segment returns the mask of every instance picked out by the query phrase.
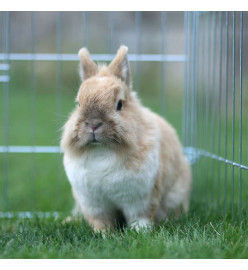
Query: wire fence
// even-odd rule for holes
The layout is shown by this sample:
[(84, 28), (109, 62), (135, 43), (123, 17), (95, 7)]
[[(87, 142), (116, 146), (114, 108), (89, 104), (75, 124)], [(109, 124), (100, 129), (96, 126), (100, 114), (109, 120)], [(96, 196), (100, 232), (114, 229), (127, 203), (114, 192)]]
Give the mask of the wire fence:
[[(118, 46), (125, 43), (131, 49), (128, 56), (134, 75), (134, 89), (139, 93), (145, 104), (170, 120), (182, 138), (186, 155), (193, 166), (194, 178), (193, 201), (201, 203), (223, 216), (231, 216), (233, 222), (248, 220), (248, 170), (247, 161), (248, 157), (247, 90), (247, 60), (242, 48), (247, 47), (247, 12), (187, 12), (183, 13), (163, 12), (147, 13), (143, 12), (121, 13), (110, 12), (100, 13), (89, 12), (75, 13), (70, 18), (79, 18), (73, 25), (77, 30), (74, 53), (67, 53), (64, 47), (67, 40), (73, 43), (64, 30), (67, 13), (61, 12), (49, 14), (54, 23), (54, 33), (46, 32), (42, 37), (49, 43), (53, 38), (55, 47), (45, 49), (39, 34), (41, 30), (39, 18), (48, 14), (29, 13), (26, 25), (28, 37), (21, 51), (15, 47), (14, 36), (18, 34), (18, 22), (16, 13), (0, 12), (2, 44), (0, 44), (0, 77), (2, 117), (1, 122), (2, 131), (0, 137), (1, 177), (0, 181), (2, 198), (0, 207), (1, 217), (12, 217), (14, 212), (23, 217), (30, 217), (35, 210), (41, 216), (47, 216), (47, 210), (55, 216), (59, 212), (69, 210), (72, 206), (70, 188), (63, 172), (61, 155), (58, 145), (60, 133), (58, 132), (65, 121), (68, 113), (72, 109), (77, 87), (74, 82), (78, 59), (77, 52), (83, 45), (100, 52), (91, 54), (94, 61), (112, 61)], [(104, 22), (99, 22), (105, 31), (94, 29), (93, 18), (103, 16)], [(121, 25), (130, 23), (130, 31), (125, 35)], [(182, 23), (175, 27), (175, 17)], [(170, 31), (171, 28), (179, 34), (173, 36)], [(149, 29), (152, 20), (155, 29)], [(93, 33), (98, 33), (99, 37), (95, 37)], [(51, 137), (55, 138), (53, 143)]]
[(185, 72), (184, 105), (183, 123), (184, 127), (184, 145), (191, 146), (199, 160), (195, 166), (195, 182), (199, 182), (195, 187), (194, 195), (199, 201), (203, 201), (216, 212), (223, 216), (230, 216), (232, 222), (240, 222), (248, 220), (248, 144), (247, 106), (248, 102), (247, 89), (247, 58), (243, 48), (247, 48), (248, 37), (247, 28), (248, 12), (195, 12), (185, 14), (185, 27), (186, 37), (185, 48), (188, 59)]

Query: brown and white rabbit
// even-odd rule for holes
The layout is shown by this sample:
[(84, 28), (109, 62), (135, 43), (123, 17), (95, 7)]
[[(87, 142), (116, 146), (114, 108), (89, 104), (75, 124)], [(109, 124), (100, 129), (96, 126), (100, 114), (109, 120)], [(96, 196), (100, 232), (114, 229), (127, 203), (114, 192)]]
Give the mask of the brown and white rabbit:
[(79, 52), (82, 82), (76, 98), (77, 105), (65, 125), (61, 142), (61, 147), (64, 152), (64, 167), (71, 185), (76, 204), (75, 208), (82, 214), (95, 231), (104, 231), (115, 226), (116, 217), (121, 212), (127, 224), (137, 229), (149, 226), (156, 222), (167, 219), (169, 213), (177, 214), (181, 207), (187, 212), (189, 205), (189, 196), (191, 184), (191, 173), (190, 168), (183, 154), (181, 145), (174, 129), (161, 117), (142, 106), (136, 95), (132, 90), (130, 70), (127, 55), (127, 47), (121, 46), (116, 56), (109, 66), (103, 65), (97, 66), (92, 60), (86, 48), (82, 48)]

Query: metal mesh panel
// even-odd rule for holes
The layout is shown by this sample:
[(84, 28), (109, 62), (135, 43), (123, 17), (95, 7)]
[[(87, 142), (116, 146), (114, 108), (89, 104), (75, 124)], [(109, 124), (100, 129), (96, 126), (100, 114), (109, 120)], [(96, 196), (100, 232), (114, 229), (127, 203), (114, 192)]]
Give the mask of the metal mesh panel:
[(195, 183), (193, 195), (198, 202), (203, 202), (216, 213), (225, 216), (230, 216), (233, 222), (237, 221), (241, 222), (247, 220), (247, 179), (248, 175), (247, 156), (247, 78), (247, 60), (243, 48), (247, 47), (248, 35), (246, 28), (248, 16), (246, 12), (195, 12), (186, 14), (185, 23), (185, 29), (187, 33), (186, 50), (188, 57), (185, 74), (185, 84), (184, 95), (185, 99), (184, 114), (184, 145), (190, 146), (198, 160), (194, 167), (195, 177)]

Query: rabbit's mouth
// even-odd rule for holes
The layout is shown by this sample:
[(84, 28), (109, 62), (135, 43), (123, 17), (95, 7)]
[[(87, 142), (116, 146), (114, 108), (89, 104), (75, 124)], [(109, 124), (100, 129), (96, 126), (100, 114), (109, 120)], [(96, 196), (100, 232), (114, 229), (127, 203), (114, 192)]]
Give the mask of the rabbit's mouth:
[(95, 144), (99, 143), (101, 142), (97, 139), (99, 138), (96, 138), (96, 134), (93, 132), (90, 137), (89, 140), (89, 142)]
[(94, 138), (92, 141), (92, 143), (96, 144), (97, 143), (101, 143), (99, 141)]
[(87, 147), (88, 145), (88, 147), (93, 146), (101, 145), (102, 144), (101, 141), (100, 141), (95, 138), (91, 138), (93, 139), (89, 139), (85, 146)]

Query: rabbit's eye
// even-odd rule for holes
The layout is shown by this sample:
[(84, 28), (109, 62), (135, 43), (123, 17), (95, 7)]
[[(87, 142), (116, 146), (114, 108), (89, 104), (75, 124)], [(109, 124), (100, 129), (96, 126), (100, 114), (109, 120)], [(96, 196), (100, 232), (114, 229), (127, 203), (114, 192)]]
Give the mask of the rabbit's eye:
[(122, 102), (123, 101), (119, 100), (117, 106), (117, 111), (120, 111), (122, 108)]

